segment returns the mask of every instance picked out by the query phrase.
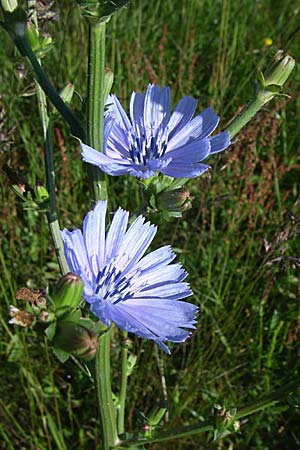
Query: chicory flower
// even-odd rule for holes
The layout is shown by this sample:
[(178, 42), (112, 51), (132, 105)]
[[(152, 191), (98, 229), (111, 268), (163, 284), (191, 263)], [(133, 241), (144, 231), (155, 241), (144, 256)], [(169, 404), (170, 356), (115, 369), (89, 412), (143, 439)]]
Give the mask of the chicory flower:
[(230, 136), (228, 132), (222, 132), (211, 137), (211, 133), (216, 129), (219, 119), (212, 108), (208, 108), (193, 118), (197, 105), (197, 100), (187, 96), (179, 102), (172, 114), (170, 114), (171, 102), (171, 95), (169, 87), (160, 88), (156, 85), (149, 85), (146, 93), (132, 93), (130, 104), (130, 120), (125, 112), (116, 96), (110, 95), (107, 101), (107, 109), (105, 113), (104, 134), (104, 146), (103, 153), (96, 150), (83, 143), (81, 148), (84, 161), (99, 167), (105, 172), (113, 176), (127, 174), (142, 178), (149, 178), (159, 172), (174, 178), (193, 178), (201, 175), (211, 167), (201, 162), (212, 154), (222, 151), (230, 145)]
[(164, 342), (168, 341), (178, 343), (184, 342), (191, 334), (185, 329), (195, 329), (197, 307), (181, 300), (193, 294), (188, 283), (184, 281), (187, 275), (180, 263), (172, 263), (176, 256), (169, 246), (164, 246), (144, 256), (156, 233), (156, 227), (148, 222), (141, 216), (137, 217), (127, 230), (129, 213), (119, 208), (115, 213), (107, 233), (105, 231), (105, 223), (107, 204), (104, 200), (96, 204), (94, 209), (87, 214), (83, 222), (83, 231), (76, 229), (74, 231), (62, 230), (62, 237), (64, 242), (66, 258), (71, 270), (82, 278), (84, 285), (83, 296), (90, 305), (91, 311), (108, 327), (112, 320), (119, 328), (156, 342), (167, 354), (171, 353)]

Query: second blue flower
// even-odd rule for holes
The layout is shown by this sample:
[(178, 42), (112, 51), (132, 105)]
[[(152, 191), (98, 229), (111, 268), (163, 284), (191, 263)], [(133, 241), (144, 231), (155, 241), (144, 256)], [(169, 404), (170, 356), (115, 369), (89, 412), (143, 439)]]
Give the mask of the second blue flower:
[(172, 114), (170, 113), (171, 103), (171, 95), (169, 87), (160, 88), (156, 85), (149, 85), (146, 93), (132, 93), (130, 104), (130, 120), (115, 95), (109, 95), (107, 102), (107, 109), (105, 114), (104, 135), (104, 148), (102, 153), (82, 143), (82, 153), (84, 161), (97, 166), (107, 173), (114, 176), (126, 174), (142, 178), (149, 178), (159, 172), (174, 178), (193, 178), (201, 175), (211, 167), (201, 162), (210, 155), (222, 151), (230, 145), (230, 137), (228, 132), (222, 132), (211, 137), (211, 133), (216, 129), (219, 119), (212, 108), (208, 108), (193, 118), (197, 105), (197, 100), (187, 96), (180, 100)]

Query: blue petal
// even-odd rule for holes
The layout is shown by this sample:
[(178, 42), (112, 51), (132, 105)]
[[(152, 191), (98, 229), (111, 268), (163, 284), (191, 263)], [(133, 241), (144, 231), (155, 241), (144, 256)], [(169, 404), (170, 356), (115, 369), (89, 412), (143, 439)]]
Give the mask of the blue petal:
[(126, 231), (128, 220), (129, 213), (119, 208), (114, 215), (112, 222), (107, 233), (106, 240), (106, 263), (107, 263), (118, 254), (123, 239)]
[(107, 205), (107, 201), (99, 201), (96, 205), (93, 210), (88, 213), (85, 217), (83, 223), (83, 235), (85, 242), (86, 247), (89, 261), (95, 275), (96, 277), (98, 273), (103, 267), (105, 256), (105, 225)]
[(169, 119), (170, 107), (170, 87), (164, 87), (160, 90), (159, 86), (153, 85), (149, 85), (146, 93), (144, 107), (144, 119), (145, 131), (147, 138), (155, 134), (155, 130), (162, 124), (166, 124)]
[(132, 169), (129, 162), (124, 159), (119, 161), (110, 157), (84, 144), (81, 143), (83, 160), (93, 165), (99, 166), (102, 170), (111, 175), (122, 175), (127, 173), (131, 171)]
[(115, 95), (109, 95), (107, 102), (112, 102), (113, 104), (109, 110), (111, 114), (123, 128), (127, 129), (131, 129), (131, 124), (126, 113), (125, 112), (119, 101)]
[(90, 295), (93, 291), (92, 285), (93, 281), (93, 276), (90, 265), (83, 237), (81, 231), (77, 229), (71, 232), (65, 229), (61, 233), (62, 238), (64, 245), (66, 259), (71, 271), (78, 275), (82, 277), (85, 286), (84, 289), (84, 295)]
[[(130, 314), (131, 318), (135, 318), (138, 324), (142, 325), (146, 329), (153, 335), (155, 335), (162, 340), (168, 340), (172, 342), (183, 342), (189, 337), (190, 333), (182, 329), (170, 320), (165, 319), (158, 317), (155, 315), (149, 315), (144, 313), (143, 306), (139, 307), (135, 306), (131, 306), (129, 302), (125, 303), (118, 304), (118, 310), (125, 314), (125, 313)], [(172, 306), (176, 308), (176, 303)], [(136, 330), (135, 334), (139, 334)]]
[(230, 144), (230, 136), (228, 132), (222, 132), (214, 136), (209, 139), (210, 141), (211, 147), (210, 154), (218, 153), (219, 152), (227, 148)]
[(173, 135), (178, 133), (192, 118), (195, 112), (198, 102), (194, 99), (187, 96), (181, 99), (175, 108), (172, 114), (168, 124), (169, 132), (169, 138), (172, 139)]
[(157, 229), (154, 225), (152, 225), (148, 222), (144, 224), (144, 218), (140, 215), (132, 224), (124, 236), (119, 250), (118, 265), (124, 274), (133, 268), (136, 263), (140, 260), (147, 249), (151, 243), (156, 233)]
[(133, 124), (137, 123), (138, 125), (143, 126), (143, 118), (145, 99), (145, 94), (143, 93), (139, 93), (133, 92), (131, 96), (130, 103), (130, 114), (131, 120)]
[(167, 147), (166, 153), (170, 152), (170, 151), (182, 146), (186, 145), (191, 138), (192, 135), (194, 139), (202, 134), (203, 118), (200, 114), (192, 120), (180, 131), (173, 136), (169, 141)]
[(210, 153), (211, 148), (210, 143), (208, 139), (203, 139), (199, 141), (196, 140), (174, 150), (169, 151), (164, 157), (165, 158), (171, 157), (173, 164), (186, 162), (187, 163), (192, 163), (199, 162), (206, 158)]
[(202, 139), (209, 136), (215, 129), (217, 126), (219, 122), (219, 118), (214, 111), (213, 108), (209, 107), (202, 111), (199, 115), (200, 116), (201, 116), (203, 120), (202, 133), (199, 135), (197, 135), (197, 139)]
[(139, 292), (134, 295), (134, 298), (160, 298), (164, 304), (165, 299), (173, 300), (177, 300), (188, 297), (193, 294), (188, 283), (177, 282), (175, 283), (166, 283), (158, 287), (152, 288), (154, 287), (146, 288)]
[(161, 286), (165, 284), (170, 284), (176, 282), (182, 282), (186, 278), (187, 274), (180, 264), (176, 264), (168, 265), (164, 266), (158, 265), (151, 269), (147, 269), (137, 274), (137, 276), (132, 278), (132, 286), (136, 293), (141, 290), (152, 289)]
[(136, 266), (139, 270), (148, 270), (155, 269), (159, 267), (160, 269), (171, 262), (176, 258), (176, 254), (172, 250), (170, 246), (164, 246), (150, 253), (141, 259)]
[[(196, 320), (196, 316), (198, 309), (196, 306), (190, 303), (181, 301), (174, 302), (173, 300), (165, 300), (163, 303), (160, 298), (154, 298), (149, 301), (149, 299), (134, 299), (130, 300), (131, 307), (139, 308), (144, 310), (145, 314), (157, 317), (157, 319), (167, 320), (177, 326), (180, 327), (195, 329)], [(169, 312), (172, 311), (172, 314)]]
[(161, 171), (164, 174), (174, 178), (194, 178), (200, 176), (210, 168), (211, 167), (207, 165), (202, 163), (178, 163), (174, 162), (174, 163), (169, 164), (166, 168)]

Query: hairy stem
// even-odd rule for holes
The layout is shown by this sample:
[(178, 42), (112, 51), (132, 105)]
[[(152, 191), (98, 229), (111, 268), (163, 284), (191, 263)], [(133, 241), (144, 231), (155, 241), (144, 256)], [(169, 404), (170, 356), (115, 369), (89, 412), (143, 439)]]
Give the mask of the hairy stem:
[(95, 374), (98, 404), (102, 427), (103, 447), (104, 450), (108, 450), (118, 444), (118, 439), (116, 423), (116, 414), (115, 407), (113, 403), (111, 387), (110, 358), (110, 342), (112, 327), (109, 331), (101, 335), (99, 339), (95, 362)]
[[(106, 23), (89, 23), (89, 59), (88, 82), (88, 113), (87, 128), (88, 144), (95, 149), (102, 152), (103, 150), (103, 134), (104, 112), (104, 78), (105, 56), (105, 41)], [(91, 165), (87, 166), (88, 175), (91, 191), (92, 201), (107, 200), (107, 192), (105, 175), (98, 167)]]

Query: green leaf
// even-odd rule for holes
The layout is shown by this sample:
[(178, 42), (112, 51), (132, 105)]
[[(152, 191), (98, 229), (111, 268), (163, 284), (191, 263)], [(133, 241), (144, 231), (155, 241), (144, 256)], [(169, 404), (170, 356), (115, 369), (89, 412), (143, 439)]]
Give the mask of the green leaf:
[(52, 323), (46, 328), (45, 332), (50, 342), (51, 341), (52, 341), (55, 335), (56, 331), (57, 324), (56, 321)]
[(70, 353), (57, 347), (55, 347), (54, 346), (53, 351), (55, 355), (61, 363), (65, 363), (68, 359), (70, 355)]

